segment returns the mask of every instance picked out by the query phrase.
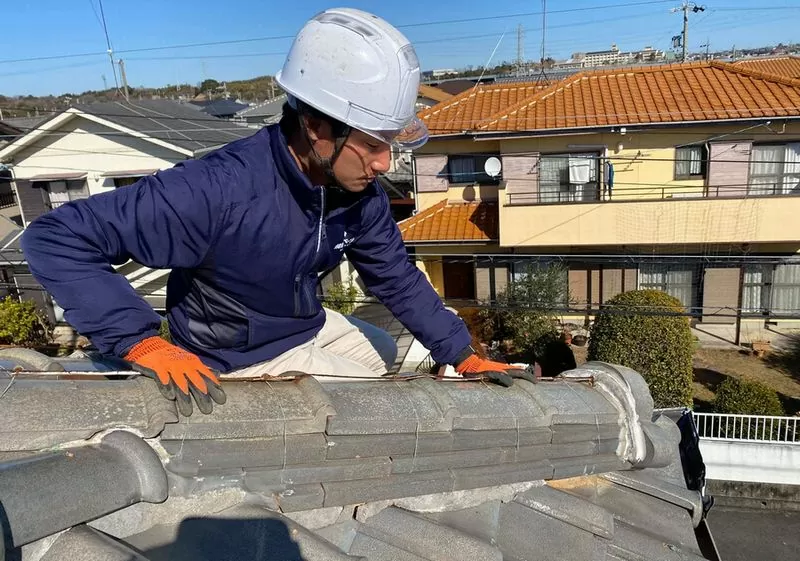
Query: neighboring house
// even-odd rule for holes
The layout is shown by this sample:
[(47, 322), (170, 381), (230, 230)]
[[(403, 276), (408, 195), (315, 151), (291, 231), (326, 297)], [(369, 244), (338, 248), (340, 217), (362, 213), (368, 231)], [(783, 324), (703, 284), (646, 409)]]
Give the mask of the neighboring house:
[(240, 112), (250, 107), (245, 104), (239, 103), (230, 99), (218, 99), (209, 101), (192, 101), (190, 103), (199, 107), (201, 112), (212, 117), (223, 119), (233, 119)]
[(282, 115), (282, 109), (287, 100), (287, 96), (285, 94), (258, 104), (249, 106), (236, 113), (234, 120), (239, 121), (243, 121), (250, 125), (256, 125), (261, 126), (276, 123), (279, 121)]
[[(415, 154), (415, 194), (418, 214), (400, 224), (401, 231), (438, 292), (447, 299), (493, 300), (513, 277), (555, 260), (566, 265), (564, 306), (586, 319), (605, 301), (623, 290), (657, 287), (677, 297), (702, 322), (733, 323), (737, 307), (753, 318), (800, 318), (800, 221), (800, 81), (714, 61), (710, 62), (581, 72), (539, 91), (532, 83), (496, 84), (469, 90), (420, 114), (432, 134), (431, 140)], [(502, 171), (494, 178), (484, 172), (485, 161), (493, 156), (502, 162)]]
[(753, 58), (740, 60), (733, 63), (738, 67), (773, 74), (795, 79), (800, 79), (800, 57), (796, 56), (781, 56), (777, 57)]
[(4, 121), (0, 121), (0, 148), (6, 145), (18, 137), (22, 134), (22, 129), (12, 125)]
[[(198, 157), (230, 142), (253, 134), (253, 130), (237, 124), (209, 117), (184, 104), (166, 100), (144, 100), (133, 102), (108, 102), (76, 106), (55, 115), (0, 150), (0, 161), (11, 174), (11, 183), (19, 203), (21, 221), (24, 226), (43, 214), (69, 201), (109, 191), (133, 183), (140, 178), (171, 167), (180, 161)], [(167, 270), (152, 270), (131, 262), (118, 268), (156, 309), (164, 309)], [(61, 320), (60, 309), (49, 310), (55, 320)]]
[(448, 100), (454, 95), (436, 87), (425, 84), (420, 84), (418, 92), (416, 108), (419, 111)]

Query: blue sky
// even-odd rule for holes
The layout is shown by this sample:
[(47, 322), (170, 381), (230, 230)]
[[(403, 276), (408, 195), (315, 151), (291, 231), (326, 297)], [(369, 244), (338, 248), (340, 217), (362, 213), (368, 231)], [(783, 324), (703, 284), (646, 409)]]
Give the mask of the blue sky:
[[(293, 35), (311, 15), (339, 3), (310, 0), (279, 2), (272, 0), (240, 0), (234, 3), (206, 0), (104, 0), (104, 8), (113, 49), (125, 59), (129, 83), (133, 86), (159, 86), (178, 83), (198, 83), (206, 78), (232, 80), (276, 73), (292, 40), (263, 38)], [(108, 55), (99, 54), (39, 61), (7, 62), (14, 59), (106, 52), (105, 38), (98, 17), (98, 0), (42, 0), (16, 2), (0, 41), (0, 93), (7, 95), (44, 95), (103, 88), (103, 74), (111, 87), (115, 83)], [(501, 17), (541, 11), (541, 2), (526, 0), (429, 0), (377, 1), (351, 0), (346, 5), (375, 12), (401, 28), (416, 46), (423, 69), (477, 67), (486, 63), (497, 45), (492, 63), (516, 59), (518, 24), (525, 29), (524, 51), (527, 59), (540, 59), (542, 15)], [(669, 11), (681, 2), (642, 0), (551, 0), (548, 4), (546, 55), (557, 59), (566, 58), (573, 52), (605, 49), (615, 42), (623, 50), (638, 49), (648, 45), (667, 50), (682, 25), (681, 15)], [(796, 0), (765, 0), (757, 11), (752, 0), (708, 0), (706, 12), (690, 15), (689, 48), (697, 51), (709, 39), (711, 50), (800, 41), (800, 3)], [(238, 44), (120, 53), (124, 50), (242, 39), (256, 39)], [(429, 25), (412, 24), (466, 19), (474, 21)]]

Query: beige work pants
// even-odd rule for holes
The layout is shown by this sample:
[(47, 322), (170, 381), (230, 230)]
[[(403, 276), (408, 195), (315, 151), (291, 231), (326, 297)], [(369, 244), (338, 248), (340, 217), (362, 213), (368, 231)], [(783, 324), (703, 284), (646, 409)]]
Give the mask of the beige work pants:
[(326, 320), (324, 326), (313, 339), (284, 353), (274, 359), (220, 375), (223, 379), (232, 378), (260, 377), (264, 375), (276, 376), (288, 372), (300, 372), (319, 376), (320, 381), (339, 381), (341, 377), (347, 377), (352, 379), (381, 376), (394, 364), (398, 351), (395, 341), (387, 332), (359, 319), (326, 309)]

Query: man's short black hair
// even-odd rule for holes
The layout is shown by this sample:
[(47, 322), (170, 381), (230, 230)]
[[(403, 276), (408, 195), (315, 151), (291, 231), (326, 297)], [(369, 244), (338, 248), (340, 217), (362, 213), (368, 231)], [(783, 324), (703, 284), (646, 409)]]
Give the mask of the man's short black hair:
[(284, 134), (288, 139), (300, 131), (300, 112), (320, 120), (327, 122), (331, 127), (334, 138), (345, 136), (349, 133), (349, 127), (345, 124), (298, 100), (296, 100), (299, 110), (294, 108), (291, 104), (287, 102), (283, 104), (282, 111), (282, 116), (279, 123)]

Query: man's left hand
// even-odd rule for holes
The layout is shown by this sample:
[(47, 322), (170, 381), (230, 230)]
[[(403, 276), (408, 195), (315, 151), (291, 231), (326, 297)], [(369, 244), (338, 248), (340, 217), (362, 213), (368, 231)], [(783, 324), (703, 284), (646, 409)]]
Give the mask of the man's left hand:
[(464, 377), (483, 377), (494, 383), (506, 387), (512, 387), (514, 378), (519, 378), (527, 380), (533, 383), (537, 381), (535, 375), (521, 368), (505, 363), (496, 362), (479, 357), (475, 352), (455, 366), (455, 370)]

